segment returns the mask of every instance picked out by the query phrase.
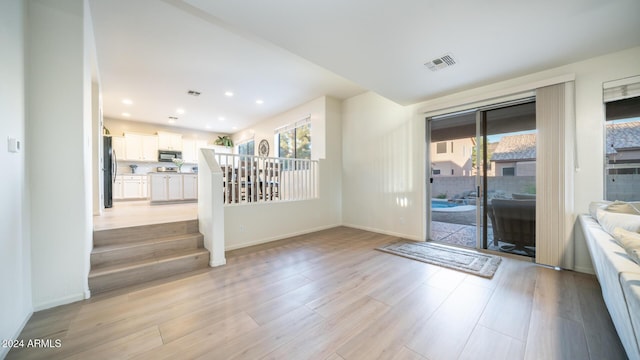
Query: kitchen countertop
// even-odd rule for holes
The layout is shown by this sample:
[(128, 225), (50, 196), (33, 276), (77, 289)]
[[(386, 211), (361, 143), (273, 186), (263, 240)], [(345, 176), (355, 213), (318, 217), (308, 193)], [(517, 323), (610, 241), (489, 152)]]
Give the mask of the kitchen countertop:
[(150, 172), (146, 174), (143, 175), (145, 175), (166, 174), (170, 174), (187, 175), (196, 175), (199, 173), (191, 172), (179, 172), (181, 173), (175, 172)]

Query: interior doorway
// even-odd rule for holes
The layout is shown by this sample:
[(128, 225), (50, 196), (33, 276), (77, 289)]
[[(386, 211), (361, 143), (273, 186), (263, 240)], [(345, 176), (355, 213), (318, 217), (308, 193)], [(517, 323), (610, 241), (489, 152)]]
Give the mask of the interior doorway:
[(427, 119), (428, 163), (430, 178), (427, 194), (428, 224), (428, 240), (459, 246), (507, 252), (528, 256), (535, 256), (536, 143), (535, 99), (531, 98), (519, 101), (434, 117)]

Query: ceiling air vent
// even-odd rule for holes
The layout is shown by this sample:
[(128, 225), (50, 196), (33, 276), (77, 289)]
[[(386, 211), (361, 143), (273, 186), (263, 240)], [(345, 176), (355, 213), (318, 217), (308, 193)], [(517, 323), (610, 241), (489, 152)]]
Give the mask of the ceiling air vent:
[(424, 64), (432, 71), (437, 71), (446, 67), (452, 66), (452, 65), (456, 64), (456, 60), (454, 59), (452, 54), (448, 53), (439, 58), (434, 59)]
[(200, 95), (201, 93), (197, 91), (192, 90), (188, 90), (187, 94), (189, 95), (196, 96), (196, 97)]

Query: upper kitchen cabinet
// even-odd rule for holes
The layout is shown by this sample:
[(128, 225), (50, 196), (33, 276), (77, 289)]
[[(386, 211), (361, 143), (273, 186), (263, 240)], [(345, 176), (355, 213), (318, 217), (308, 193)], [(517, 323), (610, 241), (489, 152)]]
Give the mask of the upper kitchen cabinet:
[(198, 152), (200, 148), (207, 147), (207, 143), (206, 140), (183, 139), (182, 146), (182, 156), (185, 163), (190, 163), (197, 164), (198, 160)]
[(158, 131), (158, 149), (162, 150), (183, 151), (183, 144), (182, 135), (174, 133)]
[(158, 137), (153, 135), (129, 133), (125, 133), (125, 160), (134, 161), (145, 161), (152, 162), (157, 161), (158, 151)]
[(116, 160), (124, 160), (126, 156), (125, 143), (125, 138), (121, 136), (112, 136), (112, 151), (114, 152)]

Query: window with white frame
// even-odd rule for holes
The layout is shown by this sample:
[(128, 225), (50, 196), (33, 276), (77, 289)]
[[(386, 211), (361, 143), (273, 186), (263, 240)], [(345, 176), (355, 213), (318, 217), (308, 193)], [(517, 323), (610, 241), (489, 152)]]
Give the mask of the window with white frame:
[(606, 106), (605, 137), (605, 196), (607, 200), (635, 201), (640, 200), (640, 189), (637, 185), (640, 181), (640, 83), (634, 83), (604, 89), (605, 108)]
[(311, 126), (310, 117), (309, 117), (295, 123), (279, 128), (275, 130), (276, 136), (276, 142), (278, 145), (278, 156), (285, 158), (307, 159), (311, 159)]
[(245, 141), (238, 144), (238, 154), (243, 155), (255, 155), (255, 148), (254, 150), (255, 143), (254, 139), (250, 139)]

